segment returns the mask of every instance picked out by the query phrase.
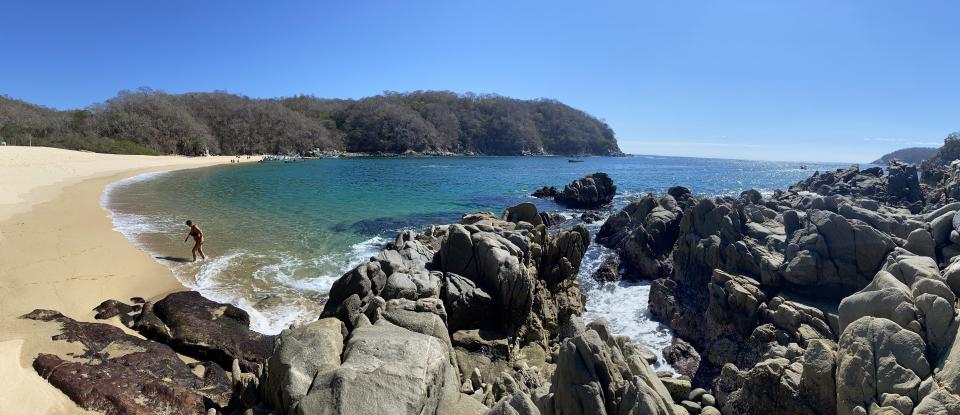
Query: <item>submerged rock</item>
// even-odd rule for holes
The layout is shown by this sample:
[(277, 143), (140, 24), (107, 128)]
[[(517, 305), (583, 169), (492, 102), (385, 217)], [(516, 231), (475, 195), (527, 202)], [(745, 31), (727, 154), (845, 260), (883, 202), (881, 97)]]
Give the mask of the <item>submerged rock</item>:
[(545, 186), (539, 189), (538, 189), (532, 193), (532, 196), (539, 198), (544, 198), (555, 197), (558, 193), (557, 187), (549, 186), (549, 187)]

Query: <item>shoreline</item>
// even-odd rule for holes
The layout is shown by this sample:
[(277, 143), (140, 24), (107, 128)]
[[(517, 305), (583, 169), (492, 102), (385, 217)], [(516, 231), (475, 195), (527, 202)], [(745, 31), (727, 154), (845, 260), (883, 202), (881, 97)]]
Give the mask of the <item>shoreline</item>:
[(38, 308), (55, 309), (79, 321), (94, 321), (92, 308), (107, 298), (126, 300), (133, 296), (156, 298), (184, 288), (171, 271), (114, 229), (110, 211), (103, 204), (108, 187), (113, 183), (143, 174), (230, 164), (231, 157), (190, 158), (166, 156), (119, 156), (46, 148), (7, 147), (0, 149), (0, 186), (11, 190), (0, 197), (0, 272), (0, 291), (5, 298), (0, 304), (0, 388), (7, 392), (0, 396), (0, 407), (15, 413), (58, 414), (87, 413), (39, 376), (30, 365), (36, 354), (63, 351), (62, 342), (53, 342), (49, 337), (55, 332), (49, 324), (19, 319), (19, 316)]

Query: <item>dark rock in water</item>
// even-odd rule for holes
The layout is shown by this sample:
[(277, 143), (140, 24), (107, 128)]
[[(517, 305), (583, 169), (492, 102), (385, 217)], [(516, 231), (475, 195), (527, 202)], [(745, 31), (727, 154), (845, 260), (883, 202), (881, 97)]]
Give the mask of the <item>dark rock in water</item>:
[(596, 222), (603, 219), (603, 215), (598, 212), (594, 211), (589, 211), (581, 214), (580, 218), (583, 222), (588, 224)]
[(532, 193), (532, 196), (539, 198), (544, 198), (555, 197), (558, 193), (556, 187), (552, 186), (549, 187), (545, 186), (539, 189), (538, 189)]
[(699, 367), (701, 358), (699, 354), (692, 345), (680, 339), (674, 339), (671, 344), (663, 349), (663, 355), (667, 362), (680, 374), (693, 378)]
[[(432, 225), (451, 222), (457, 220), (458, 213), (450, 212), (427, 215), (406, 217), (384, 217), (360, 220), (349, 225), (349, 229), (357, 233), (365, 235), (376, 235), (390, 231), (398, 231), (404, 229), (419, 229)], [(342, 225), (336, 225), (341, 229)]]
[(611, 255), (604, 259), (604, 260), (597, 269), (591, 276), (595, 280), (599, 282), (616, 282), (620, 280), (621, 276), (619, 272), (620, 265), (621, 265), (619, 257), (616, 255)]
[(616, 192), (616, 187), (611, 178), (605, 173), (593, 173), (566, 185), (562, 192), (558, 193), (555, 198), (556, 202), (563, 205), (574, 208), (594, 209), (605, 205), (611, 203)]
[(230, 367), (234, 359), (238, 359), (244, 371), (259, 374), (261, 365), (273, 352), (274, 336), (265, 335), (249, 329), (249, 317), (246, 312), (232, 305), (211, 301), (192, 291), (184, 291), (171, 294), (149, 307), (145, 306), (142, 315), (135, 328), (147, 337), (167, 344), (181, 353), (198, 359), (214, 361), (226, 368)]
[(537, 225), (544, 224), (536, 206), (531, 203), (521, 203), (512, 207), (505, 209), (501, 218), (506, 221), (516, 223), (521, 222), (526, 222), (535, 226)]
[(82, 354), (65, 356), (41, 353), (34, 361), (33, 366), (40, 376), (62, 391), (82, 408), (108, 413), (129, 414), (152, 414), (156, 413), (185, 414), (205, 413), (207, 408), (227, 409), (232, 399), (232, 388), (223, 369), (211, 362), (201, 362), (192, 368), (185, 364), (169, 346), (128, 335), (118, 328), (107, 324), (78, 322), (51, 310), (36, 310), (22, 318), (59, 323), (61, 328), (54, 340), (79, 343), (82, 347)]

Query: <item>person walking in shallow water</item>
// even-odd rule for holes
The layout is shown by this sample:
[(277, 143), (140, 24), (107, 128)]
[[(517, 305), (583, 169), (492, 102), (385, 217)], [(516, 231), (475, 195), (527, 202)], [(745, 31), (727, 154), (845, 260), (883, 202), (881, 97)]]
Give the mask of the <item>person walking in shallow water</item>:
[(186, 225), (190, 227), (190, 231), (188, 235), (183, 242), (185, 242), (191, 237), (193, 237), (195, 244), (192, 250), (193, 261), (197, 261), (197, 254), (199, 254), (202, 259), (206, 259), (205, 255), (202, 249), (202, 245), (204, 241), (204, 235), (201, 229), (197, 225), (193, 224), (191, 220), (187, 220)]

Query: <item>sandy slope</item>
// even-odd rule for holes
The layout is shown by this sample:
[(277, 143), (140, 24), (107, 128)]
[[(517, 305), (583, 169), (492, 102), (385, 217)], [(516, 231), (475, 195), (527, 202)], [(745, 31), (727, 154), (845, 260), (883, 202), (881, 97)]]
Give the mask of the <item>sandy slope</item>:
[(37, 308), (55, 309), (74, 319), (93, 321), (92, 307), (109, 298), (124, 300), (134, 296), (153, 298), (181, 288), (170, 271), (130, 244), (120, 233), (113, 231), (109, 213), (99, 205), (104, 188), (112, 182), (141, 173), (200, 167), (218, 164), (229, 164), (230, 157), (191, 158), (167, 156), (128, 156), (99, 154), (38, 147), (0, 147), (0, 414), (41, 414), (84, 413), (60, 392), (41, 379), (30, 366), (37, 353), (71, 347), (63, 342), (52, 342), (49, 337), (57, 330), (48, 323), (39, 323), (16, 318)]

